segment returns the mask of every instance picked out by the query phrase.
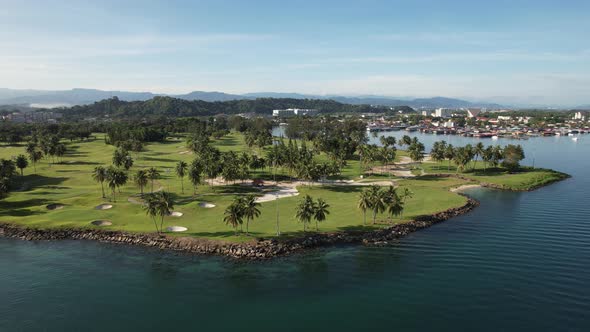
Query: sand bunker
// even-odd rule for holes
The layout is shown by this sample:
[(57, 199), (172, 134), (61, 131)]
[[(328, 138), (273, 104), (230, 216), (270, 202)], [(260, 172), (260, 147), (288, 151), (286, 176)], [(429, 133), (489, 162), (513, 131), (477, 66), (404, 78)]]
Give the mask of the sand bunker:
[(217, 205), (215, 205), (211, 203), (206, 202), (203, 202), (199, 203), (199, 206), (205, 208), (212, 208), (216, 206)]
[(91, 224), (97, 226), (111, 226), (112, 224), (112, 222), (107, 220), (94, 220), (96, 221), (92, 221)]
[(102, 204), (95, 207), (96, 210), (107, 210), (112, 208), (114, 206), (110, 204)]
[(182, 217), (183, 215), (183, 213), (182, 212), (178, 212), (174, 211), (175, 212), (171, 212), (170, 215), (172, 217)]
[(277, 199), (288, 197), (291, 197), (299, 195), (299, 191), (295, 188), (289, 187), (279, 187), (279, 190), (267, 193), (264, 195), (260, 197), (256, 198), (256, 202), (262, 203), (263, 202), (273, 201)]
[(187, 228), (182, 226), (171, 226), (166, 228), (166, 230), (170, 232), (183, 232), (187, 230)]
[(50, 204), (45, 207), (49, 210), (58, 210), (63, 208), (65, 206), (62, 204)]
[(182, 155), (187, 154), (192, 154), (192, 151), (182, 151), (178, 153)]
[(471, 184), (467, 185), (462, 185), (458, 187), (450, 189), (451, 192), (461, 192), (468, 189), (476, 188), (480, 188), (481, 186), (482, 185), (474, 184)]

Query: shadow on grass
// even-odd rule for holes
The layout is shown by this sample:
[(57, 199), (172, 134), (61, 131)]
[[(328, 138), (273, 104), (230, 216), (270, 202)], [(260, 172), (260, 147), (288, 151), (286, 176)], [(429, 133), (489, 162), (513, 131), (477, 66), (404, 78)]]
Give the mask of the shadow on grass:
[(40, 206), (41, 205), (46, 205), (52, 201), (40, 198), (35, 198), (26, 200), (13, 202), (0, 201), (0, 216), (17, 216), (21, 217), (24, 216), (28, 216), (42, 214), (42, 211), (32, 211), (28, 208)]
[(58, 185), (70, 178), (64, 177), (47, 177), (39, 175), (34, 174), (30, 174), (16, 179), (14, 189), (15, 187), (15, 191), (28, 191), (33, 190), (40, 187), (45, 187), (53, 189), (69, 189), (69, 187), (59, 187)]
[(143, 156), (141, 159), (144, 161), (148, 161), (165, 162), (175, 162), (178, 161), (173, 159), (167, 158), (158, 158), (146, 156)]
[(81, 165), (97, 165), (101, 164), (96, 162), (82, 161), (64, 161), (56, 164), (61, 165)]

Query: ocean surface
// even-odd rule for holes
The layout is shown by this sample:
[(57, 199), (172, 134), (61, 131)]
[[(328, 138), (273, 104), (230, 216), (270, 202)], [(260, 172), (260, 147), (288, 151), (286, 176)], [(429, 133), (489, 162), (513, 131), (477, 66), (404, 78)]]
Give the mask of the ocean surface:
[[(328, 248), (266, 262), (239, 262), (217, 257), (198, 257), (140, 248), (81, 241), (31, 242), (0, 238), (0, 331), (210, 331), (225, 330), (256, 331), (356, 331), (469, 331), (590, 331), (590, 134), (575, 141), (568, 137), (533, 138), (522, 141), (481, 139), (486, 144), (522, 143), (527, 155), (526, 164), (556, 169), (571, 174), (573, 178), (533, 192), (517, 193), (483, 189), (471, 189), (468, 194), (481, 201), (481, 206), (472, 212), (411, 235), (388, 247), (347, 246)], [(453, 136), (415, 134), (429, 148), (434, 141), (444, 139), (455, 145), (476, 144), (478, 139)], [(398, 137), (406, 132), (393, 132)]]

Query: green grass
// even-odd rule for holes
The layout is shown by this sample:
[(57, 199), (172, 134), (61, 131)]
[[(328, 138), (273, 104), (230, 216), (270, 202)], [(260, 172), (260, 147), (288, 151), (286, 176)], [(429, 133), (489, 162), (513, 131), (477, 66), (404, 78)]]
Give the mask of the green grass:
[[(419, 166), (428, 174), (456, 174), (484, 184), (490, 184), (499, 188), (511, 190), (530, 190), (570, 177), (566, 174), (548, 169), (523, 167), (517, 172), (511, 173), (504, 169), (499, 167), (495, 168), (488, 167), (484, 169), (484, 163), (480, 161), (475, 163), (475, 168), (472, 163), (462, 172), (457, 172), (457, 167), (451, 163), (449, 168), (447, 161), (441, 163), (427, 162)], [(415, 169), (413, 174), (419, 174), (419, 170)]]
[[(152, 220), (147, 216), (140, 205), (128, 202), (128, 198), (137, 194), (139, 190), (130, 182), (117, 193), (116, 203), (101, 198), (100, 185), (91, 180), (91, 170), (98, 165), (110, 165), (114, 147), (104, 144), (102, 135), (96, 134), (94, 141), (67, 143), (68, 151), (61, 164), (51, 164), (46, 160), (38, 163), (36, 175), (31, 164), (25, 171), (25, 176), (16, 178), (13, 192), (5, 199), (0, 202), (0, 221), (9, 222), (31, 227), (50, 228), (64, 227), (95, 228), (89, 222), (100, 219), (112, 220), (113, 225), (103, 228), (133, 232), (151, 232), (155, 230)], [(166, 143), (149, 144), (136, 160), (131, 173), (138, 169), (153, 166), (159, 168), (163, 176), (155, 185), (173, 193), (176, 203), (175, 210), (184, 213), (182, 218), (167, 217), (164, 226), (178, 225), (187, 227), (189, 231), (177, 234), (182, 237), (187, 235), (225, 241), (249, 241), (248, 237), (234, 235), (233, 229), (223, 223), (223, 212), (236, 196), (248, 193), (263, 194), (262, 190), (237, 184), (211, 188), (202, 184), (194, 197), (187, 179), (185, 179), (185, 193), (181, 195), (181, 181), (174, 175), (173, 167), (180, 160), (190, 162), (195, 156), (181, 153), (187, 150), (183, 138), (171, 138)], [(454, 178), (421, 178), (398, 181), (401, 186), (410, 188), (415, 194), (407, 202), (403, 218), (396, 218), (391, 222), (405, 222), (419, 215), (434, 213), (465, 204), (466, 198), (448, 190), (468, 181)], [(355, 207), (359, 191), (364, 188), (357, 186), (326, 186), (298, 187), (301, 195), (309, 194), (315, 198), (323, 198), (331, 205), (329, 218), (320, 225), (320, 231), (329, 232), (363, 228), (363, 213)], [(300, 235), (303, 226), (295, 220), (295, 207), (300, 197), (291, 197), (261, 204), (261, 217), (251, 222), (250, 231), (254, 236), (271, 237), (276, 233), (276, 213), (278, 204), (281, 231), (287, 237)], [(248, 151), (242, 135), (234, 133), (212, 143), (223, 151)], [(0, 158), (11, 158), (24, 152), (24, 145), (0, 146)], [(349, 160), (341, 178), (357, 178), (360, 174), (358, 160)], [(482, 181), (490, 178), (514, 185), (512, 175), (489, 175), (480, 177)], [(390, 222), (385, 215), (379, 215), (379, 224), (365, 226), (369, 228), (386, 226)], [(49, 211), (46, 206), (53, 203), (65, 204), (64, 209)], [(93, 207), (103, 203), (114, 204), (111, 210), (97, 210)], [(252, 177), (272, 178), (268, 171), (257, 171)], [(217, 206), (209, 209), (198, 206), (199, 202), (211, 202)], [(424, 164), (424, 167), (434, 171), (435, 164)], [(531, 175), (528, 183), (535, 183), (539, 180)], [(286, 171), (281, 170), (278, 174), (285, 178)], [(368, 212), (367, 219), (369, 223), (371, 218)]]

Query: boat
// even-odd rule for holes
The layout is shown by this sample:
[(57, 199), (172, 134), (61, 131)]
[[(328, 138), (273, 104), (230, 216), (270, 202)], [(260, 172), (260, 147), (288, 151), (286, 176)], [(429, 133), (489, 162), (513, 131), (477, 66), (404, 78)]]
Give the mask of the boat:
[(491, 136), (492, 140), (497, 140), (498, 138), (498, 136), (494, 135), (495, 136)]
[(574, 141), (578, 141), (578, 137), (572, 137), (573, 142)]

